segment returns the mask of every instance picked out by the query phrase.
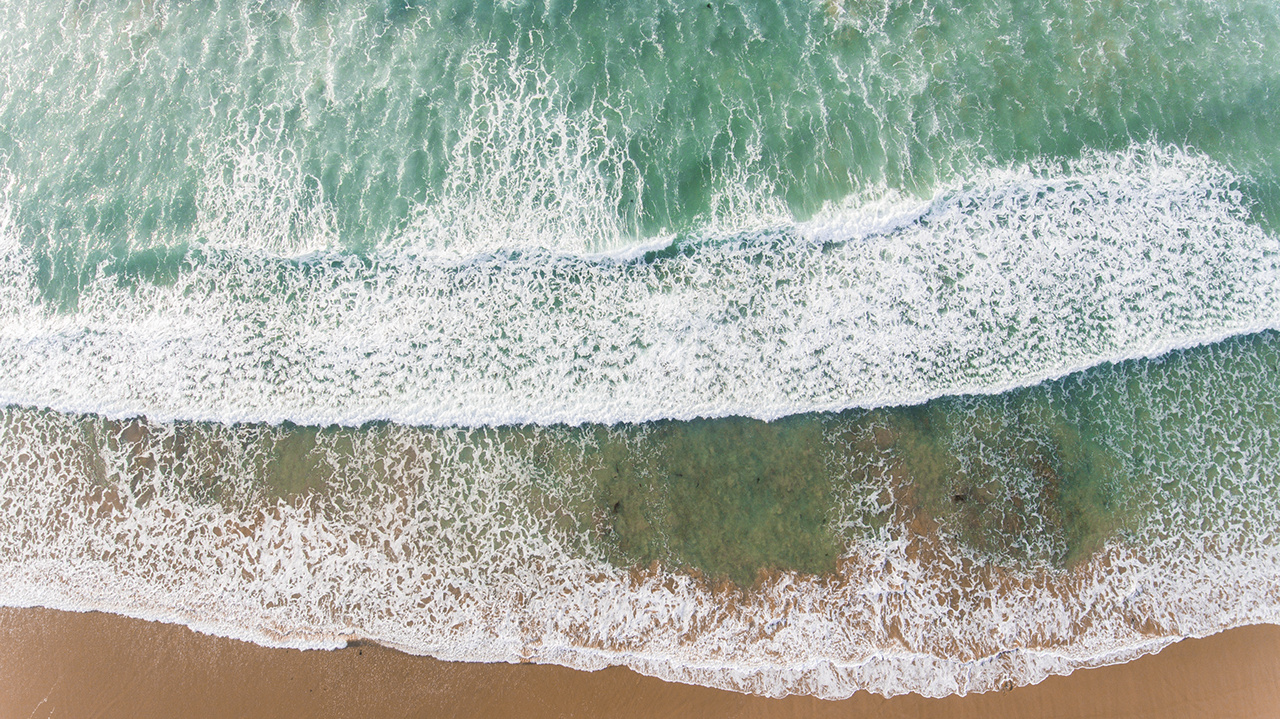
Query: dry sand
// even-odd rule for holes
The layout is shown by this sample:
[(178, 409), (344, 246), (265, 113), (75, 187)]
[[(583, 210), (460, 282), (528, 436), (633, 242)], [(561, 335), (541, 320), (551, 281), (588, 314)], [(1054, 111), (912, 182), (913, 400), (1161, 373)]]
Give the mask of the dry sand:
[(1126, 665), (1081, 671), (1007, 692), (933, 700), (910, 696), (887, 699), (862, 693), (839, 703), (800, 697), (774, 700), (664, 682), (619, 668), (590, 673), (549, 666), (448, 663), (365, 644), (333, 652), (268, 649), (242, 642), (198, 634), (180, 626), (158, 624), (97, 613), (79, 614), (40, 609), (0, 609), (0, 718), (15, 717), (869, 717), (962, 718), (1043, 717), (1081, 718), (1280, 717), (1280, 627), (1267, 625), (1233, 630), (1206, 639), (1185, 641)]

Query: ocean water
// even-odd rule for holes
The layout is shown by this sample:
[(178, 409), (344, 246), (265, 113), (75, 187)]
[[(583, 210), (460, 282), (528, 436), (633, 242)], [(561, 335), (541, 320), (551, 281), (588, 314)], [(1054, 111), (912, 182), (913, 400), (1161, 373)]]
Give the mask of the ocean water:
[(1280, 618), (1280, 134), (1280, 10), (1272, 2), (623, 1), (0, 2), (0, 604), (100, 610), (167, 621), (274, 646), (328, 648), (361, 638), (450, 660), (547, 662), (588, 669), (620, 664), (664, 678), (769, 695), (988, 691), (1143, 655), (1179, 639)]

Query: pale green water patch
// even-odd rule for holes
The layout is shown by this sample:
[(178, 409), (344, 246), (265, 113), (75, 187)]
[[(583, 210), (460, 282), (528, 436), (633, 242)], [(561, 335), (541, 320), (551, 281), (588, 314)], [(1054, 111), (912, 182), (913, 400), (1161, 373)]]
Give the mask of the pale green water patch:
[(1074, 417), (1078, 408), (1065, 404), (1078, 398), (1060, 396), (1051, 386), (995, 397), (942, 399), (917, 408), (873, 413), (858, 423), (868, 423), (878, 435), (877, 448), (885, 452), (886, 475), (904, 483), (899, 492), (926, 528), (936, 524), (982, 555), (1014, 563), (1070, 564), (1091, 554), (1125, 524), (1133, 526), (1130, 471), (1123, 457), (1108, 449)]
[(844, 548), (833, 527), (832, 469), (827, 456), (832, 448), (823, 438), (822, 418), (803, 416), (768, 423), (742, 418), (657, 423), (646, 427), (621, 429), (610, 439), (623, 445), (602, 447), (600, 468), (595, 473), (593, 527), (616, 561), (643, 564), (658, 561), (665, 565), (693, 567), (712, 577), (726, 576), (741, 585), (751, 585), (759, 571), (779, 569), (814, 573), (831, 572)]

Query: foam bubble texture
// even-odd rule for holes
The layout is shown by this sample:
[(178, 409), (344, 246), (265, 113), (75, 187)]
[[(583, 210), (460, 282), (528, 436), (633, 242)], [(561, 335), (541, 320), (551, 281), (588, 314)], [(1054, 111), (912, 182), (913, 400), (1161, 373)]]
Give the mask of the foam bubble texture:
[[(318, 254), (300, 260), (247, 251), (192, 248), (170, 282), (146, 282), (105, 271), (81, 290), (75, 310), (59, 312), (9, 294), (0, 310), (0, 402), (120, 416), (355, 425), (377, 418), (424, 425), (611, 422), (735, 415), (767, 419), (798, 412), (915, 403), (946, 394), (998, 392), (1106, 361), (1143, 356), (1277, 325), (1280, 315), (1277, 239), (1249, 222), (1229, 172), (1200, 155), (1146, 148), (1057, 167), (1022, 167), (989, 173), (939, 193), (930, 203), (864, 211), (834, 207), (813, 221), (722, 239), (689, 239), (642, 258), (561, 255), (535, 250), (460, 258), (406, 253)], [(6, 287), (33, 286), (15, 241), (8, 245)]]
[[(1126, 396), (1130, 404), (1096, 417), (1116, 451), (1124, 451), (1149, 504), (1140, 521), (1072, 568), (1002, 566), (976, 557), (940, 535), (917, 533), (898, 519), (850, 544), (835, 574), (815, 576), (778, 571), (748, 591), (717, 589), (687, 574), (659, 569), (630, 571), (610, 566), (561, 515), (579, 484), (573, 477), (549, 477), (496, 430), (427, 430), (388, 425), (314, 436), (312, 454), (323, 459), (306, 473), (324, 486), (280, 496), (262, 480), (280, 474), (288, 432), (277, 427), (126, 423), (33, 410), (5, 410), (0, 425), (0, 603), (109, 611), (175, 622), (271, 645), (332, 647), (356, 636), (451, 660), (549, 662), (587, 669), (618, 663), (669, 679), (777, 696), (796, 692), (837, 699), (862, 688), (888, 695), (911, 691), (933, 696), (991, 690), (1089, 666), (1132, 659), (1183, 636), (1199, 636), (1240, 624), (1280, 621), (1280, 551), (1271, 528), (1280, 506), (1276, 335), (1268, 334), (1084, 373), (1048, 389), (1092, 397)], [(856, 502), (879, 496), (889, 486), (837, 478)], [(566, 442), (569, 430), (529, 428), (520, 441)]]

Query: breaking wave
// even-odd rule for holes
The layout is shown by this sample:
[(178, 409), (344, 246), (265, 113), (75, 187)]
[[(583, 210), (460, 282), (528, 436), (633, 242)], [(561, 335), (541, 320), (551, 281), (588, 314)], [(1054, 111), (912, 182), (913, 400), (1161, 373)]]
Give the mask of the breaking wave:
[(79, 290), (73, 308), (56, 310), (40, 299), (34, 266), (12, 233), (8, 238), (0, 328), (0, 402), (117, 417), (358, 425), (376, 419), (431, 426), (639, 421), (737, 415), (766, 419), (797, 413), (907, 404), (951, 394), (1000, 392), (1105, 362), (1145, 356), (1278, 326), (1280, 304), (1277, 239), (1251, 222), (1232, 174), (1205, 157), (1180, 151), (1146, 148), (1059, 165), (994, 170), (922, 201), (888, 200), (856, 207), (832, 206), (813, 219), (733, 234), (683, 237), (651, 251), (585, 256), (528, 247), (472, 256), (413, 252), (319, 253), (293, 258), (196, 244), (177, 253), (169, 268), (143, 273), (105, 262)]

